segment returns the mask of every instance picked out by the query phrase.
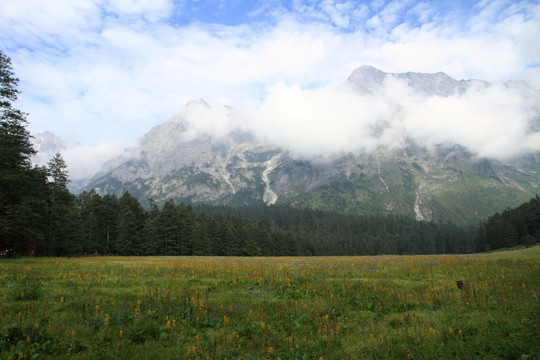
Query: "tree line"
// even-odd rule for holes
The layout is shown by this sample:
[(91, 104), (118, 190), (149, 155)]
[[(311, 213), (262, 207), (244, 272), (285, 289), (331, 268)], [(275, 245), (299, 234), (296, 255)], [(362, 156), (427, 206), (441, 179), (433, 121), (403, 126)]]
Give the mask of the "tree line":
[(537, 194), (535, 197), (526, 202), (514, 209), (508, 209), (500, 213), (496, 213), (480, 225), (476, 241), (478, 251), (484, 251), (510, 247), (521, 245), (526, 246), (531, 246), (540, 241), (540, 200)]
[(301, 255), (368, 255), (391, 254), (425, 254), (448, 253), (468, 253), (476, 250), (476, 228), (459, 227), (451, 223), (420, 222), (409, 216), (387, 214), (373, 215), (352, 215), (306, 208), (298, 209), (288, 206), (277, 205), (269, 207), (264, 205), (256, 206), (231, 208), (223, 206), (192, 205), (197, 209), (211, 213), (231, 212), (235, 215), (255, 221), (267, 221), (285, 231), (293, 233), (297, 239)]

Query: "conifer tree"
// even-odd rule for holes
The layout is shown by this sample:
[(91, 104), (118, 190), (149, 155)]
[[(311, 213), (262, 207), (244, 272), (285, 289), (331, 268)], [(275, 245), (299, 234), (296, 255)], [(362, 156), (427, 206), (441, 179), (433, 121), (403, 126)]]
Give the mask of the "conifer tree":
[(104, 239), (102, 225), (102, 221), (100, 214), (102, 207), (102, 197), (93, 190), (89, 192), (84, 191), (79, 195), (77, 201), (79, 209), (79, 215), (81, 223), (81, 243), (83, 253), (92, 254), (99, 254), (104, 253), (105, 249), (104, 244)]
[(179, 221), (177, 209), (172, 199), (165, 203), (158, 217), (158, 231), (157, 238), (160, 244), (160, 253), (166, 255), (179, 255), (181, 250), (181, 245)]
[(142, 236), (144, 221), (144, 211), (139, 201), (127, 192), (125, 192), (119, 200), (118, 230), (118, 234), (113, 244), (113, 251), (118, 254), (123, 255), (142, 255)]
[(82, 252), (82, 245), (80, 239), (80, 226), (75, 196), (68, 191), (67, 184), (70, 182), (66, 164), (61, 155), (58, 152), (48, 163), (48, 168), (50, 179), (50, 192), (48, 240), (49, 248), (51, 255), (73, 255)]
[(31, 169), (31, 157), (35, 152), (30, 141), (30, 135), (26, 128), (27, 124), (27, 114), (13, 107), (13, 102), (17, 99), (19, 92), (17, 88), (18, 80), (14, 75), (10, 58), (0, 51), (0, 249), (12, 249), (16, 252), (23, 252), (34, 249), (40, 244), (44, 237), (43, 218), (46, 212), (45, 190), (46, 174), (43, 168)]
[(146, 214), (142, 238), (143, 242), (142, 247), (142, 255), (157, 255), (159, 252), (159, 245), (157, 236), (158, 230), (158, 220), (160, 211), (155, 202), (151, 199), (148, 201), (149, 205)]

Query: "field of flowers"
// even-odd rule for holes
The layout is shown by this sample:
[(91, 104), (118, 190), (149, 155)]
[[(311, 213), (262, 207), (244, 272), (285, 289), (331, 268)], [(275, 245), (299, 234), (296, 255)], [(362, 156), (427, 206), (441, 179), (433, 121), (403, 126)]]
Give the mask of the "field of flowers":
[(538, 298), (540, 279), (540, 246), (525, 250), (480, 255), (280, 258), (152, 257), (23, 258), (0, 260), (0, 359), (370, 359), (464, 359), (468, 358), (513, 359), (540, 359), (540, 304)]

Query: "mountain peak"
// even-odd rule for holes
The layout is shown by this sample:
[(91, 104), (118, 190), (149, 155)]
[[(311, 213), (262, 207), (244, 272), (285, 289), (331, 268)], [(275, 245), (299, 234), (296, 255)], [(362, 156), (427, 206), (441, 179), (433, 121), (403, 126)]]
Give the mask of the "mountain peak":
[(205, 100), (201, 98), (201, 99), (190, 101), (187, 103), (185, 107), (186, 109), (202, 107), (205, 108), (210, 108), (210, 106)]
[[(414, 91), (432, 96), (434, 95), (446, 97), (455, 94), (460, 94), (467, 90), (472, 83), (479, 80), (457, 80), (443, 72), (431, 73), (420, 73), (416, 72), (398, 73), (387, 73), (369, 65), (363, 65), (353, 71), (347, 80), (348, 84), (357, 91), (364, 94), (372, 94), (385, 86), (385, 81), (390, 77), (399, 80), (403, 82)], [(485, 85), (490, 85), (486, 82), (481, 82)]]
[(363, 93), (372, 93), (379, 87), (383, 84), (385, 79), (388, 74), (370, 65), (363, 65), (358, 68), (354, 70), (348, 78), (347, 83), (352, 85), (357, 90)]

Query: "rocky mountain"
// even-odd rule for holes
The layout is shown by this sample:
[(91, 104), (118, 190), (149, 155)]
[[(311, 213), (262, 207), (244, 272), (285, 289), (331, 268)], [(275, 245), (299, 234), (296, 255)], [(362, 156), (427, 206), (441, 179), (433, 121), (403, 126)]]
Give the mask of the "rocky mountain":
[(42, 165), (46, 165), (49, 160), (58, 152), (62, 152), (72, 146), (67, 143), (61, 138), (53, 133), (49, 131), (45, 131), (45, 132), (34, 134), (31, 140), (33, 146), (37, 153), (33, 156), (32, 161), (35, 164), (40, 166)]
[(443, 97), (463, 93), (472, 85), (484, 87), (489, 86), (489, 83), (481, 80), (456, 80), (442, 72), (431, 74), (410, 72), (406, 73), (386, 73), (369, 65), (365, 65), (354, 70), (347, 80), (348, 84), (361, 93), (370, 94), (380, 90), (389, 78), (394, 78), (403, 82), (414, 90), (418, 92), (430, 95), (443, 96)]
[[(125, 190), (143, 200), (151, 198), (160, 203), (170, 198), (187, 202), (201, 202), (236, 206), (250, 204), (285, 204), (359, 214), (392, 213), (414, 216), (419, 220), (451, 221), (463, 224), (475, 224), (497, 211), (520, 204), (538, 193), (540, 188), (540, 154), (529, 155), (507, 161), (479, 158), (460, 145), (447, 144), (429, 148), (409, 138), (401, 147), (381, 148), (371, 152), (350, 153), (323, 160), (302, 160), (294, 157), (288, 151), (263, 141), (248, 131), (234, 130), (226, 136), (218, 137), (194, 132), (186, 116), (194, 109), (204, 109), (209, 106), (203, 101), (189, 103), (183, 113), (154, 128), (143, 137), (136, 148), (131, 149), (122, 156), (112, 160), (94, 177), (87, 188), (103, 193), (122, 194)], [(369, 66), (362, 66), (351, 74), (346, 85), (360, 93), (376, 93), (389, 78), (399, 79), (417, 92), (444, 97), (465, 92), (471, 86), (489, 87), (489, 83), (478, 80), (456, 80), (443, 73), (431, 74), (408, 73), (402, 74), (388, 74)], [(227, 117), (235, 117), (235, 109), (222, 108)]]
[[(64, 158), (66, 160), (65, 156), (66, 152), (81, 144), (74, 144), (66, 142), (59, 136), (49, 131), (44, 132), (33, 135), (31, 141), (36, 153), (32, 158), (32, 164), (39, 166), (46, 166), (49, 160), (53, 158), (56, 153), (60, 153)], [(71, 179), (68, 185), (69, 190), (75, 193), (81, 192), (88, 183), (90, 179), (90, 176), (73, 178), (73, 176), (70, 176)], [(68, 172), (70, 172), (71, 168), (68, 168)]]

